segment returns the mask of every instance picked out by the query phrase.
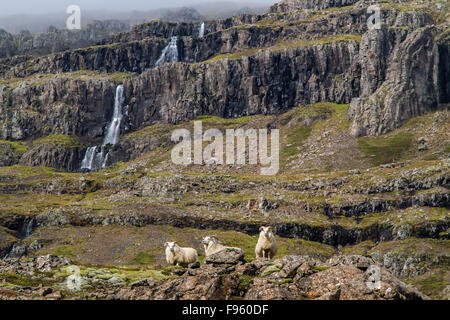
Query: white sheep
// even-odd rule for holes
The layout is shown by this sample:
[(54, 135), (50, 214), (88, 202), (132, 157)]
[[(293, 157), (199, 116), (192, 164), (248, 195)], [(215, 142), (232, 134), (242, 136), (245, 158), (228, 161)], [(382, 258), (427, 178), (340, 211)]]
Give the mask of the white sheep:
[(273, 231), (272, 227), (268, 227), (260, 226), (260, 233), (258, 241), (256, 245), (255, 252), (257, 258), (271, 259), (276, 255), (278, 247), (277, 246), (277, 242), (275, 237)]
[(194, 263), (198, 261), (198, 255), (197, 251), (193, 248), (189, 248), (181, 247), (175, 242), (166, 242), (165, 244), (166, 250), (165, 248), (166, 260), (169, 265), (186, 266), (189, 264)]
[(231, 249), (235, 250), (242, 251), (242, 249), (233, 247), (228, 247), (221, 244), (220, 244), (215, 236), (207, 236), (202, 239), (202, 244), (204, 245), (205, 251), (205, 256), (207, 257), (213, 254), (217, 253), (226, 249)]

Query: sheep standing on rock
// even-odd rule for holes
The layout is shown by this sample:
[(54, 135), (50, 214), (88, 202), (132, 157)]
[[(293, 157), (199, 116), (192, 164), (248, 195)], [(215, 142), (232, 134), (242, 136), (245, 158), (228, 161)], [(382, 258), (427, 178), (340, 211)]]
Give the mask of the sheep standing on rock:
[(218, 241), (214, 236), (207, 236), (202, 239), (202, 244), (204, 245), (205, 251), (205, 256), (207, 257), (213, 254), (217, 253), (226, 249), (230, 249), (242, 251), (242, 249), (233, 247), (228, 247), (221, 244)]
[(274, 235), (272, 227), (267, 227), (261, 226), (259, 230), (260, 230), (260, 234), (255, 250), (256, 257), (259, 258), (269, 259), (269, 260), (275, 256), (277, 252), (277, 244), (276, 239)]
[(169, 265), (186, 266), (190, 264), (198, 261), (198, 255), (197, 251), (193, 248), (187, 248), (181, 247), (175, 242), (166, 242), (165, 244), (166, 250), (165, 248), (166, 260)]

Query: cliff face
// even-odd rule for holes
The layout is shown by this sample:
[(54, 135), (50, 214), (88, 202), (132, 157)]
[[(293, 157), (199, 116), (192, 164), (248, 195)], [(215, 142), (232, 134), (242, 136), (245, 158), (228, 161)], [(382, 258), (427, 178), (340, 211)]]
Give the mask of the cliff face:
[[(86, 47), (64, 51), (49, 34), (20, 42), (28, 55), (16, 55), (13, 35), (0, 32), (0, 50), (5, 57), (0, 62), (0, 298), (31, 298), (132, 299), (303, 299), (406, 299), (449, 298), (447, 286), (450, 230), (450, 181), (449, 40), (448, 11), (436, 10), (436, 2), (394, 1), (379, 3), (383, 20), (380, 29), (367, 30), (369, 1), (288, 1), (273, 6), (271, 14), (247, 15), (205, 22), (203, 35), (200, 22), (188, 23), (153, 22), (135, 26), (132, 30), (89, 40)], [(259, 176), (262, 165), (213, 164), (180, 166), (171, 161), (173, 131), (180, 128), (192, 130), (195, 120), (202, 120), (203, 130), (279, 128), (279, 172), (274, 176)], [(224, 245), (242, 248), (242, 252), (214, 256), (184, 268), (164, 267), (166, 263), (162, 250), (166, 241), (174, 241), (197, 250), (201, 258), (205, 253), (199, 239), (215, 233)], [(260, 225), (272, 225), (278, 243), (279, 255), (272, 261), (253, 260)], [(61, 288), (66, 282), (71, 257), (79, 264), (86, 287), (75, 294)], [(381, 268), (381, 290), (373, 290), (365, 284), (372, 268)], [(417, 286), (419, 292), (401, 281)], [(46, 49), (58, 52), (42, 55)], [(194, 283), (195, 290), (185, 289)]]
[[(449, 43), (448, 10), (438, 10), (436, 1), (392, 1), (379, 3), (383, 20), (380, 29), (367, 30), (369, 1), (283, 1), (268, 14), (239, 16), (205, 23), (203, 36), (200, 23), (150, 22), (99, 40), (95, 45), (41, 56), (15, 55), (10, 34), (0, 33), (0, 49), (7, 58), (0, 60), (0, 298), (35, 298), (138, 299), (194, 298), (199, 299), (428, 299), (448, 299), (450, 176)], [(192, 129), (196, 120), (202, 120), (203, 129), (280, 129), (279, 170), (275, 176), (260, 176), (262, 164), (250, 165), (209, 164), (181, 166), (171, 162), (174, 129)], [(196, 249), (201, 257), (205, 253), (199, 239), (215, 233), (224, 245), (242, 248), (243, 253), (219, 255), (184, 268), (165, 267), (164, 243), (171, 240)], [(253, 260), (260, 225), (272, 225), (280, 251), (273, 262)], [(69, 256), (79, 263), (87, 287), (80, 292), (60, 291), (68, 275)], [(365, 285), (371, 265), (382, 271), (382, 290), (372, 290)], [(186, 285), (194, 284), (196, 290), (185, 290)], [(41, 277), (28, 278), (38, 270)], [(415, 285), (419, 292), (404, 283)]]
[[(53, 134), (61, 134), (83, 136), (87, 136), (93, 139), (103, 134), (103, 128), (110, 119), (114, 102), (115, 81), (107, 79), (101, 80), (91, 79), (74, 79), (70, 76), (54, 77), (48, 81), (44, 81), (40, 78), (32, 79), (27, 82), (19, 82), (14, 89), (4, 86), (0, 87), (1, 131), (0, 135), (2, 139), (23, 140), (33, 136), (38, 137)], [(93, 76), (92, 72), (89, 77)]]
[(97, 42), (116, 33), (125, 32), (130, 30), (130, 24), (115, 20), (108, 20), (106, 21), (95, 21), (81, 30), (74, 30), (58, 29), (54, 27), (50, 27), (48, 32), (39, 34), (32, 34), (28, 31), (23, 31), (16, 35), (10, 34), (3, 30), (0, 30), (0, 59), (11, 57), (15, 55), (42, 55), (93, 45)]
[(21, 165), (30, 166), (39, 166), (45, 163), (49, 167), (71, 171), (77, 171), (84, 156), (84, 148), (80, 145), (71, 146), (62, 144), (60, 145), (49, 142), (49, 143), (38, 144), (22, 155), (19, 162)]
[[(244, 15), (204, 23), (204, 35), (200, 36), (201, 23), (178, 23), (152, 22), (136, 26), (130, 31), (107, 36), (94, 46), (37, 57), (15, 56), (4, 60), (0, 68), (0, 97), (2, 113), (0, 124), (2, 138), (20, 140), (54, 134), (76, 135), (89, 144), (96, 143), (101, 139), (112, 112), (114, 87), (123, 82), (125, 89), (125, 103), (128, 112), (122, 124), (122, 133), (141, 129), (158, 121), (175, 124), (207, 114), (230, 118), (256, 114), (279, 114), (297, 106), (325, 102), (349, 104), (348, 118), (351, 123), (349, 131), (353, 136), (378, 135), (392, 131), (407, 122), (410, 118), (426, 114), (449, 101), (448, 29), (440, 12), (426, 9), (426, 4), (407, 11), (398, 3), (381, 5), (383, 22), (381, 29), (367, 30), (368, 2), (340, 1), (283, 1), (272, 8), (272, 13), (261, 15)], [(172, 37), (176, 37), (177, 62), (154, 67)], [(99, 40), (94, 31), (91, 36), (83, 33), (82, 39)], [(12, 37), (2, 32), (3, 44), (9, 43)], [(91, 72), (95, 80), (79, 80)], [(113, 25), (113, 33), (122, 29), (122, 25)], [(13, 50), (7, 45), (1, 47), (4, 52)], [(92, 29), (101, 30), (107, 26), (100, 25)], [(61, 103), (65, 108), (54, 109)], [(34, 48), (28, 47), (26, 51), (33, 52)]]
[[(422, 115), (436, 109), (439, 101), (438, 71), (439, 59), (438, 49), (434, 39), (435, 31), (431, 28), (426, 28), (403, 36), (404, 40), (392, 49), (391, 54), (387, 56), (382, 54), (385, 48), (381, 47), (369, 48), (365, 47), (361, 50), (363, 75), (361, 79), (362, 95), (352, 101), (349, 111), (349, 116), (353, 121), (351, 128), (351, 133), (356, 136), (367, 135), (378, 135), (393, 130), (406, 122), (410, 118)], [(388, 35), (385, 29), (384, 33), (378, 34), (366, 34), (363, 43), (367, 44), (371, 42), (370, 38), (380, 36), (382, 40), (377, 43), (389, 44)], [(374, 57), (375, 62), (369, 58)]]
[[(184, 64), (177, 64), (147, 71), (135, 79), (125, 83), (127, 96), (136, 98), (130, 100), (130, 117), (134, 127), (138, 128), (149, 124), (153, 120), (160, 120), (170, 123), (177, 123), (186, 119), (192, 119), (198, 115), (209, 114), (226, 117), (236, 117), (255, 114), (270, 114), (283, 112), (296, 105), (315, 103), (321, 101), (334, 101), (338, 103), (349, 103), (352, 97), (359, 92), (358, 81), (353, 77), (358, 50), (358, 41), (350, 40), (317, 45), (308, 45), (276, 50), (262, 50), (250, 56), (244, 56), (237, 59), (224, 59), (208, 63), (192, 65)], [(342, 77), (343, 81), (335, 81), (337, 77)], [(163, 82), (159, 79), (169, 79)]]
[(325, 1), (319, 0), (283, 0), (273, 5), (269, 10), (274, 13), (279, 12), (287, 12), (304, 9), (321, 10), (334, 7), (340, 7), (352, 5), (358, 2), (358, 0), (323, 0)]

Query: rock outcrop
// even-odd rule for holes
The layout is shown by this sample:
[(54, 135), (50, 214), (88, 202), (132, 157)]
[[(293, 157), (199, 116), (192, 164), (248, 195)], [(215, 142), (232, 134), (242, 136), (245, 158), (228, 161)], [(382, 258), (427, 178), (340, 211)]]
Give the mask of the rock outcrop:
[[(108, 275), (96, 277), (99, 273), (93, 269), (80, 279), (81, 289), (73, 292), (72, 299), (89, 298), (115, 300), (226, 300), (236, 298), (254, 300), (290, 300), (294, 299), (309, 300), (429, 300), (429, 298), (411, 286), (405, 284), (382, 267), (377, 265), (370, 259), (359, 256), (335, 256), (327, 263), (305, 256), (286, 256), (273, 262), (257, 260), (248, 263), (240, 262), (238, 264), (214, 266), (208, 263), (198, 268), (177, 269), (170, 271), (176, 278), (157, 280), (151, 278), (138, 280), (127, 286), (118, 276)], [(72, 264), (69, 259), (48, 255), (34, 258), (31, 262), (27, 263), (17, 259), (7, 259), (0, 262), (0, 273), (16, 272), (25, 279), (35, 272), (50, 273), (58, 270), (68, 270), (66, 266)], [(28, 299), (32, 298), (61, 299), (61, 294), (51, 294), (59, 292), (52, 287), (37, 287), (29, 286), (23, 289), (19, 286), (15, 286), (10, 289), (0, 289), (0, 297), (11, 299)], [(97, 284), (95, 293), (83, 293), (83, 287), (89, 287), (93, 282)], [(372, 270), (376, 270), (378, 278), (374, 278)], [(65, 295), (71, 295), (70, 291), (66, 290)], [(36, 283), (31, 278), (29, 283)]]
[(24, 140), (32, 136), (41, 137), (51, 134), (58, 134), (78, 136), (88, 135), (92, 139), (102, 137), (106, 124), (110, 121), (113, 112), (115, 88), (118, 84), (113, 80), (107, 79), (101, 80), (97, 79), (90, 74), (91, 80), (77, 79), (77, 75), (58, 76), (48, 81), (43, 81), (39, 78), (18, 83), (16, 88), (0, 86), (0, 138), (11, 140)]
[[(11, 77), (25, 77), (35, 74), (73, 72), (86, 69), (109, 73), (124, 72), (141, 74), (125, 83), (126, 104), (130, 106), (127, 130), (133, 131), (158, 121), (177, 123), (205, 114), (212, 114), (224, 117), (238, 117), (244, 115), (281, 113), (293, 107), (323, 101), (339, 103), (351, 103), (349, 118), (352, 122), (350, 130), (354, 136), (377, 135), (393, 130), (412, 118), (436, 109), (438, 104), (448, 101), (448, 65), (445, 60), (448, 47), (445, 36), (437, 36), (443, 28), (426, 26), (434, 22), (430, 14), (420, 11), (401, 11), (389, 7), (382, 12), (386, 22), (381, 29), (366, 30), (367, 2), (325, 14), (323, 19), (307, 13), (284, 14), (283, 5), (297, 5), (318, 10), (316, 1), (287, 1), (280, 4), (281, 15), (246, 15), (205, 23), (205, 37), (198, 37), (199, 23), (176, 23), (152, 22), (134, 27), (132, 31), (118, 34), (107, 38), (98, 46), (68, 51), (38, 58), (12, 58), (7, 61), (11, 66), (0, 74), (7, 84)], [(36, 113), (21, 113), (14, 115), (10, 112), (0, 121), (3, 131), (2, 137), (8, 139), (21, 139), (53, 133), (74, 134), (91, 139), (84, 122), (68, 124), (62, 114), (60, 121), (66, 128), (72, 126), (71, 130), (33, 130), (29, 133), (24, 132), (23, 123), (32, 128), (40, 115)], [(29, 109), (21, 95), (27, 93), (31, 104), (48, 88), (44, 85), (29, 94), (18, 88), (9, 93), (3, 88), (2, 106), (18, 106), (24, 110)], [(177, 47), (180, 63), (169, 64), (153, 68), (170, 37), (178, 36)], [(348, 6), (353, 2), (320, 2), (326, 7)], [(94, 98), (87, 108), (106, 114), (105, 107), (98, 109)], [(53, 128), (53, 119), (42, 126)], [(361, 43), (358, 35), (349, 35), (350, 31), (362, 34)], [(8, 42), (11, 38), (5, 33), (1, 38)], [(88, 115), (103, 126), (96, 115)], [(45, 105), (52, 105), (53, 101), (47, 101)], [(96, 92), (103, 99), (102, 92)]]
[(79, 170), (79, 165), (84, 156), (85, 148), (80, 144), (76, 143), (71, 145), (69, 144), (61, 144), (48, 142), (50, 143), (45, 143), (37, 144), (32, 148), (23, 154), (19, 162), (20, 164), (30, 166), (37, 166), (41, 165), (69, 171), (75, 171)]
[[(354, 40), (332, 42), (307, 46), (276, 51), (272, 50), (262, 50), (250, 56), (244, 56), (239, 59), (223, 59), (210, 63), (195, 65), (184, 64), (166, 65), (159, 68), (149, 70), (135, 79), (125, 83), (126, 97), (135, 97), (129, 101), (131, 128), (137, 128), (150, 124), (152, 120), (159, 120), (168, 123), (177, 123), (199, 115), (210, 114), (228, 118), (256, 114), (269, 114), (278, 113), (288, 110), (294, 106), (322, 101), (334, 101), (340, 103), (349, 103), (352, 96), (360, 90), (351, 75), (353, 63), (357, 57), (358, 43)], [(334, 81), (339, 75), (348, 80), (339, 82)], [(171, 79), (164, 83), (159, 79)], [(338, 64), (335, 57), (339, 57)]]
[[(394, 47), (390, 55), (386, 55), (390, 44), (389, 33), (386, 29), (370, 31), (363, 36), (360, 58), (363, 72), (361, 79), (361, 97), (353, 99), (349, 111), (349, 118), (353, 121), (350, 129), (353, 136), (379, 135), (395, 129), (405, 123), (408, 119), (422, 115), (436, 109), (438, 104), (439, 90), (437, 79), (439, 60), (438, 48), (434, 40), (435, 32), (432, 27), (427, 27), (408, 34), (402, 42)], [(385, 47), (367, 48), (368, 43), (375, 43)], [(379, 36), (380, 40), (374, 40)]]
[(360, 0), (299, 0), (283, 0), (271, 6), (270, 11), (274, 13), (281, 12), (288, 12), (292, 11), (305, 9), (316, 10), (321, 10), (334, 7), (339, 7), (353, 5)]
[(10, 34), (3, 30), (0, 30), (0, 59), (7, 58), (17, 55), (44, 55), (93, 45), (99, 41), (112, 35), (117, 33), (129, 31), (131, 26), (127, 23), (116, 20), (107, 20), (103, 21), (94, 21), (81, 30), (76, 30), (58, 29), (54, 27), (50, 27), (46, 33), (32, 34), (26, 30), (14, 35)]
[[(271, 263), (257, 260), (247, 263), (241, 263), (236, 266), (217, 266), (205, 265), (198, 269), (187, 269), (179, 279), (158, 281), (150, 280), (132, 284), (130, 288), (123, 288), (110, 298), (123, 299), (208, 299), (229, 299), (233, 297), (239, 297), (252, 300), (287, 300), (300, 299), (333, 300), (427, 300), (428, 297), (397, 279), (384, 269), (373, 264), (370, 259), (364, 263), (355, 264), (344, 256), (338, 258), (338, 263), (334, 259), (331, 265), (303, 256), (287, 256)], [(369, 279), (371, 275), (369, 268), (374, 268), (379, 271), (381, 280), (374, 287)]]

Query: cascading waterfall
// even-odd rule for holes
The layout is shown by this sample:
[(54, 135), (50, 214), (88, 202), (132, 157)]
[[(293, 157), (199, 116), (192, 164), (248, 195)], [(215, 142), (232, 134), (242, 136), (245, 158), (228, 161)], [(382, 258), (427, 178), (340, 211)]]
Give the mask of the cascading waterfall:
[(34, 218), (33, 218), (23, 225), (23, 226), (21, 234), (21, 238), (23, 238), (24, 239), (29, 237), (33, 229), (34, 223)]
[[(198, 37), (200, 38), (204, 36), (205, 32), (205, 23), (203, 22), (199, 25), (198, 30)], [(198, 58), (199, 54), (199, 47), (198, 44), (195, 48), (194, 55), (194, 59), (197, 63), (199, 60)]]
[(178, 45), (177, 47), (178, 38), (177, 36), (173, 36), (170, 41), (168, 45), (164, 48), (159, 58), (156, 62), (155, 65), (156, 67), (168, 62), (172, 63), (173, 62), (178, 62)]
[(205, 24), (203, 21), (199, 27), (199, 37), (203, 37), (205, 33)]
[(92, 147), (89, 147), (86, 151), (85, 155), (82, 161), (81, 168), (81, 169), (85, 169), (92, 170), (96, 152), (96, 146)]
[(109, 125), (101, 147), (94, 146), (87, 149), (81, 165), (81, 169), (86, 169), (90, 171), (99, 170), (105, 167), (109, 155), (109, 151), (105, 154), (105, 148), (109, 145), (115, 145), (119, 141), (120, 129), (121, 122), (123, 117), (122, 110), (122, 105), (124, 100), (123, 93), (123, 85), (119, 85), (116, 89), (115, 98), (113, 117)]
[(114, 111), (113, 118), (108, 128), (107, 133), (104, 139), (102, 146), (105, 146), (109, 144), (114, 145), (118, 142), (119, 138), (120, 130), (120, 126), (122, 118), (122, 104), (124, 100), (123, 93), (123, 85), (119, 85), (116, 89)]

